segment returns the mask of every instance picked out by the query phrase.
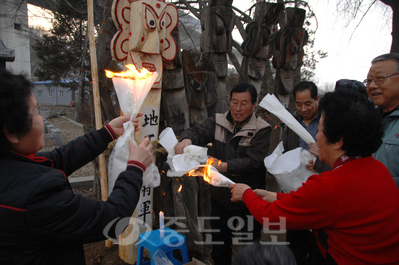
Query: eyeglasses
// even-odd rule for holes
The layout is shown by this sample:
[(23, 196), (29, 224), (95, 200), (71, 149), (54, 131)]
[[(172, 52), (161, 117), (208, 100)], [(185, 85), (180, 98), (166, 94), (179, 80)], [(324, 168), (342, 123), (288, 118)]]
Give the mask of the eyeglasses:
[(399, 73), (393, 73), (395, 74), (381, 76), (377, 76), (376, 79), (365, 79), (363, 82), (366, 86), (367, 87), (371, 85), (372, 81), (373, 81), (378, 85), (382, 84), (383, 82), (384, 84), (385, 78), (389, 77), (388, 78), (395, 75), (399, 75)]

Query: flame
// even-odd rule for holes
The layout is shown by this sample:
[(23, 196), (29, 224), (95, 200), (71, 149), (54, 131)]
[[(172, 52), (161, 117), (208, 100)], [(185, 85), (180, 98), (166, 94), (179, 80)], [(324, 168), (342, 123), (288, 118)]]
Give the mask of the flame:
[(144, 68), (143, 67), (140, 73), (133, 64), (127, 64), (129, 65), (125, 65), (128, 70), (123, 72), (117, 73), (111, 72), (113, 71), (105, 70), (105, 71), (107, 78), (117, 77), (122, 78), (141, 79), (147, 79), (152, 77), (153, 73)]
[(178, 192), (181, 192), (182, 188), (182, 186), (181, 184), (178, 190)]
[(191, 176), (196, 176), (194, 175), (195, 169), (192, 170), (187, 173), (186, 174), (186, 175)]
[[(212, 158), (209, 158), (204, 166), (199, 169), (194, 169), (185, 174), (188, 176), (203, 176), (204, 181), (211, 183), (212, 180), (211, 175), (211, 167), (213, 163), (217, 160), (211, 157)], [(218, 162), (218, 165), (219, 167), (222, 162), (220, 159)], [(199, 173), (201, 174), (198, 174)]]
[(274, 129), (277, 129), (278, 125), (276, 125)]
[(215, 161), (215, 159), (211, 157), (207, 160), (207, 161), (205, 165), (207, 166), (205, 167), (204, 168), (204, 174), (203, 178), (206, 182), (210, 183), (211, 181), (211, 170), (210, 165), (212, 165)]

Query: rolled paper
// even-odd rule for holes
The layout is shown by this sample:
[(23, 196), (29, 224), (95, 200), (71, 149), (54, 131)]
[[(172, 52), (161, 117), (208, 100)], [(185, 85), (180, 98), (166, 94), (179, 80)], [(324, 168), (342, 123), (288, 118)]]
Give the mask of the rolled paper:
[(282, 121), (291, 129), (301, 138), (307, 143), (315, 143), (315, 141), (309, 132), (294, 118), (286, 109), (274, 95), (267, 94), (263, 99), (259, 105), (263, 108), (267, 110), (276, 116)]

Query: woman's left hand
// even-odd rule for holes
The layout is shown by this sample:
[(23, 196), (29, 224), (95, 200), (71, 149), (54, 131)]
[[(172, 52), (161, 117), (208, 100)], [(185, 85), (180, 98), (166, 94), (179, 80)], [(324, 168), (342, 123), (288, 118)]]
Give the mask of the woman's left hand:
[(244, 184), (231, 184), (229, 187), (231, 191), (232, 195), (231, 201), (234, 202), (242, 201), (242, 196), (246, 189), (247, 191), (248, 187), (250, 190), (250, 188), (248, 185)]
[[(124, 115), (119, 117), (118, 117), (110, 121), (109, 124), (113, 130), (117, 137), (123, 134), (124, 133), (124, 129), (123, 124), (129, 121), (130, 119), (130, 115)], [(137, 131), (140, 129), (139, 126), (139, 117), (143, 116), (143, 114), (141, 113), (139, 113), (136, 118), (135, 117), (132, 121), (135, 128), (135, 131)]]

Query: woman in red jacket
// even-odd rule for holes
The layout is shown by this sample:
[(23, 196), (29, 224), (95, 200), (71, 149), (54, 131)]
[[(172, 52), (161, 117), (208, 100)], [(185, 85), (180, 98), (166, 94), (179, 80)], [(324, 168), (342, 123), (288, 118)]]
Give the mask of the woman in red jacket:
[(318, 240), (318, 246), (329, 264), (399, 264), (399, 191), (386, 167), (371, 156), (381, 144), (382, 129), (380, 116), (370, 101), (361, 95), (351, 91), (343, 90), (325, 94), (319, 103), (322, 114), (316, 138), (320, 154), (320, 160), (331, 166), (333, 170), (312, 176), (295, 192), (288, 194), (273, 193), (262, 190), (252, 191), (246, 184), (235, 184), (230, 186), (232, 194), (232, 201), (243, 201), (255, 218), (265, 226), (271, 223), (279, 223), (287, 229), (312, 229)]

